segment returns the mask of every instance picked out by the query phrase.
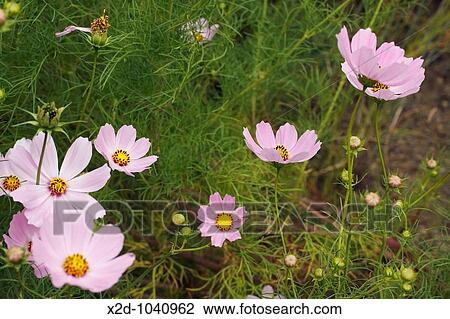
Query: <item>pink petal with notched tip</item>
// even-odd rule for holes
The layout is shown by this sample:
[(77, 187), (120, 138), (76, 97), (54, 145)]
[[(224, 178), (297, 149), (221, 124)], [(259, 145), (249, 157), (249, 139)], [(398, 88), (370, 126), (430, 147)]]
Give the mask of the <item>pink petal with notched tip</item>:
[(110, 161), (112, 155), (116, 150), (116, 138), (115, 134), (114, 129), (111, 124), (106, 124), (101, 127), (97, 136), (94, 142), (95, 147), (98, 152), (103, 155), (106, 160)]
[(353, 37), (351, 41), (351, 48), (352, 52), (354, 52), (362, 48), (366, 48), (372, 51), (373, 55), (375, 53), (376, 49), (377, 39), (376, 34), (372, 32), (370, 28), (366, 28), (368, 29), (360, 29)]
[(82, 192), (85, 193), (94, 192), (99, 190), (105, 186), (110, 177), (110, 172), (111, 170), (106, 163), (104, 165), (96, 169), (79, 176), (69, 181), (68, 182), (68, 187), (70, 191)]
[(256, 125), (256, 138), (258, 143), (263, 149), (266, 148), (275, 148), (276, 146), (276, 142), (274, 134), (272, 128), (270, 124), (263, 121), (262, 121)]
[(116, 138), (116, 147), (119, 149), (128, 151), (134, 144), (136, 140), (136, 129), (131, 125), (124, 125), (118, 130)]
[(59, 176), (60, 176), (67, 180), (70, 180), (80, 174), (88, 165), (91, 159), (92, 155), (92, 144), (87, 138), (79, 137), (73, 143), (68, 150), (62, 163)]
[(290, 150), (296, 143), (298, 138), (298, 134), (296, 128), (292, 125), (288, 123), (286, 123), (283, 125), (277, 130), (276, 135), (276, 144), (278, 145), (282, 145), (288, 150)]

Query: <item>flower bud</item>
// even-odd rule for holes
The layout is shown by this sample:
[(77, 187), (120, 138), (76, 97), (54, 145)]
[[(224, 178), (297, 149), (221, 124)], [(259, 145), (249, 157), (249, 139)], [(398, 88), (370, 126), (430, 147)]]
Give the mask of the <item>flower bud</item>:
[[(343, 169), (341, 175), (341, 179), (344, 183), (348, 183), (350, 179), (351, 177), (352, 179), (352, 175), (350, 178), (349, 173), (347, 170), (348, 169)], [(353, 182), (353, 179), (352, 180)]]
[(415, 280), (417, 276), (417, 274), (412, 267), (407, 267), (402, 269), (401, 270), (401, 274), (400, 272), (401, 277), (403, 280), (411, 282)]
[(297, 260), (296, 256), (295, 256), (291, 254), (289, 255), (287, 255), (284, 260), (286, 266), (290, 267), (294, 267), (296, 264)]
[(10, 17), (14, 17), (18, 15), (20, 13), (21, 9), (21, 5), (15, 2), (6, 2), (4, 5), (4, 9), (6, 13), (6, 15)]
[(57, 108), (55, 104), (55, 102), (51, 102), (38, 107), (36, 118), (37, 121), (39, 126), (44, 129), (53, 129), (57, 127), (58, 126), (61, 115), (65, 108), (63, 107)]
[(430, 174), (433, 178), (434, 177), (438, 176), (439, 173), (437, 169), (433, 169)]
[(4, 24), (5, 25), (7, 18), (4, 10), (0, 9), (0, 26), (1, 28)]
[(380, 197), (377, 193), (373, 192), (368, 192), (370, 193), (366, 194), (365, 199), (366, 204), (370, 207), (375, 207), (381, 202), (381, 198)]
[(94, 20), (91, 24), (91, 33), (92, 31), (91, 40), (93, 46), (97, 47), (101, 47), (106, 45), (107, 44), (108, 36), (108, 30), (110, 26), (109, 23), (109, 18), (106, 14), (105, 10), (102, 16)]
[(23, 260), (25, 256), (25, 251), (24, 249), (20, 247), (15, 246), (13, 247), (8, 249), (6, 253), (6, 255), (9, 261), (14, 264), (18, 264), (23, 261)]
[(404, 230), (402, 233), (402, 237), (405, 239), (409, 239), (411, 236), (411, 234), (409, 230)]
[[(6, 96), (6, 91), (2, 88), (0, 88), (0, 103), (4, 101), (5, 100), (7, 95)], [(1, 20), (1, 16), (0, 18)]]
[(350, 147), (350, 148), (354, 150), (359, 148), (361, 145), (361, 141), (359, 137), (355, 136), (351, 136), (349, 141)]
[(398, 200), (394, 202), (394, 207), (396, 207), (402, 209), (404, 208), (404, 202), (402, 200)]
[(401, 186), (402, 182), (401, 178), (399, 176), (395, 175), (390, 175), (388, 181), (389, 185), (393, 188), (397, 188)]
[(409, 292), (411, 291), (413, 287), (412, 286), (410, 283), (403, 283), (402, 288), (404, 291)]
[(323, 269), (321, 268), (316, 268), (314, 271), (314, 277), (317, 279), (321, 279), (323, 276)]
[(333, 264), (338, 268), (343, 269), (345, 266), (345, 262), (343, 258), (339, 257), (335, 257), (333, 260)]
[(387, 267), (384, 269), (384, 273), (385, 277), (393, 277), (394, 273), (393, 269), (391, 267)]
[(437, 162), (437, 161), (432, 158), (430, 160), (429, 158), (426, 162), (426, 164), (429, 169), (433, 169), (436, 168), (438, 163)]
[(190, 227), (186, 226), (184, 227), (182, 227), (180, 231), (180, 233), (184, 236), (188, 236), (192, 233), (192, 229)]
[(183, 225), (186, 221), (185, 215), (178, 213), (172, 215), (172, 220), (173, 224), (178, 225)]

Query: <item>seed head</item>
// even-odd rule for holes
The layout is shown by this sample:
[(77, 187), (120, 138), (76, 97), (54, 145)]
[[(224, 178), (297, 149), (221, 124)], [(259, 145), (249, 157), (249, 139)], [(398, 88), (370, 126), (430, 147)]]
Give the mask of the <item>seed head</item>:
[(350, 148), (354, 150), (359, 148), (361, 145), (362, 144), (360, 138), (356, 136), (351, 136), (349, 141), (350, 147)]
[(380, 197), (377, 193), (373, 192), (368, 192), (370, 193), (366, 194), (365, 199), (366, 204), (370, 207), (375, 207), (381, 202), (381, 198)]
[(389, 185), (393, 188), (397, 188), (401, 186), (402, 182), (401, 178), (399, 176), (395, 175), (390, 175), (388, 181)]

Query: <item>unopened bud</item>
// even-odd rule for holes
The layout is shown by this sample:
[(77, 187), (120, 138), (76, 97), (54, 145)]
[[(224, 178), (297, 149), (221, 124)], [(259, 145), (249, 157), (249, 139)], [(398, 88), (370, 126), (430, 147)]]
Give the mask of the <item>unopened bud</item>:
[(345, 262), (343, 258), (339, 257), (335, 257), (333, 260), (333, 264), (338, 268), (343, 269), (345, 266)]
[(393, 188), (397, 188), (401, 186), (402, 182), (401, 178), (399, 176), (395, 175), (390, 175), (388, 181), (389, 185)]
[(323, 269), (321, 268), (316, 268), (314, 271), (314, 277), (317, 279), (319, 279), (323, 277)]
[(172, 215), (172, 220), (173, 224), (178, 225), (183, 225), (185, 223), (186, 219), (184, 215), (179, 213), (177, 213)]
[(410, 238), (411, 236), (411, 234), (409, 230), (404, 230), (402, 233), (403, 238), (406, 239)]
[(432, 158), (430, 160), (429, 158), (426, 162), (426, 164), (429, 169), (433, 169), (436, 168), (438, 163), (437, 162), (437, 161)]
[(394, 276), (394, 272), (392, 268), (390, 267), (386, 267), (384, 270), (384, 274), (386, 277), (390, 277), (389, 278)]
[(25, 251), (24, 249), (20, 247), (15, 246), (13, 247), (8, 249), (6, 253), (6, 255), (9, 261), (14, 264), (18, 264), (23, 261), (23, 260), (25, 256)]
[(292, 255), (287, 255), (284, 260), (286, 266), (290, 267), (294, 267), (297, 261), (297, 260), (296, 256)]
[(180, 233), (184, 236), (188, 236), (192, 233), (192, 229), (190, 227), (186, 226), (184, 227), (182, 227), (180, 231)]
[[(6, 96), (6, 91), (2, 88), (0, 88), (0, 102), (3, 102), (6, 98), (7, 94)], [(1, 16), (0, 19), (1, 21)]]
[(38, 109), (36, 117), (38, 123), (41, 128), (48, 129), (53, 129), (57, 127), (58, 126), (61, 115), (64, 110), (64, 107), (57, 108), (55, 104), (55, 102), (50, 102), (38, 107)]
[(366, 194), (365, 199), (366, 204), (370, 207), (375, 207), (381, 202), (381, 198), (380, 197), (377, 193), (373, 192), (368, 192), (370, 193)]
[(410, 282), (415, 280), (417, 276), (417, 274), (412, 267), (407, 267), (402, 269), (400, 274), (402, 279)]
[(438, 176), (439, 173), (437, 169), (433, 169), (430, 173), (431, 176), (434, 177)]
[(404, 291), (409, 292), (411, 291), (413, 287), (412, 286), (410, 283), (403, 283), (402, 288)]
[(16, 16), (20, 13), (21, 9), (21, 5), (15, 2), (6, 2), (4, 5), (4, 9), (6, 13), (7, 16), (14, 17)]
[(351, 136), (349, 142), (350, 148), (354, 150), (357, 149), (361, 146), (361, 141), (359, 137), (355, 136)]
[(348, 169), (343, 169), (341, 175), (341, 179), (344, 183), (348, 183), (350, 179), (351, 178), (353, 177), (348, 175), (350, 175), (348, 171), (346, 170)]

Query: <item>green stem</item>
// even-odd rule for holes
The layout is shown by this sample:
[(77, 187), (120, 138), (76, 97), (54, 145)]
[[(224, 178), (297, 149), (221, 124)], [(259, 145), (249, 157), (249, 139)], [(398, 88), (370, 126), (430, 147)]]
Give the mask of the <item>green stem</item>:
[(280, 166), (276, 166), (276, 170), (275, 189), (275, 207), (276, 217), (276, 221), (278, 225), (280, 234), (282, 241), (284, 253), (286, 256), (287, 252), (287, 248), (284, 237), (283, 230), (283, 224), (281, 220), (280, 215), (278, 204), (278, 189), (279, 179), (279, 175), (281, 168)]
[(377, 101), (377, 107), (375, 119), (375, 127), (377, 146), (378, 153), (380, 164), (382, 168), (383, 175), (384, 181), (383, 185), (385, 188), (386, 192), (385, 196), (387, 196), (388, 190), (389, 192), (388, 181), (388, 174), (384, 158), (383, 151), (381, 145), (380, 121), (381, 115), (381, 110), (380, 103), (381, 102)]
[(413, 202), (409, 205), (409, 209), (414, 207), (415, 206), (423, 199), (431, 193), (442, 186), (446, 181), (450, 175), (450, 173), (448, 173), (445, 175), (428, 188), (428, 190), (421, 195)]
[(198, 247), (191, 248), (175, 249), (171, 251), (171, 255), (176, 254), (184, 252), (190, 252), (202, 250), (207, 248), (210, 247), (210, 244), (206, 244), (206, 245)]
[[(347, 172), (348, 180), (346, 188), (346, 193), (342, 209), (341, 222), (339, 236), (338, 251), (342, 254), (342, 249), (344, 242), (345, 222), (347, 217), (348, 209), (348, 205), (350, 204), (352, 196), (353, 178), (353, 165), (354, 153), (351, 148), (350, 143), (350, 139), (352, 135), (352, 131), (354, 122), (356, 117), (357, 111), (361, 102), (364, 91), (363, 89), (363, 93), (359, 95), (357, 102), (355, 103), (347, 130), (346, 142), (347, 160)], [(348, 253), (346, 251), (345, 255)]]
[(41, 172), (42, 168), (44, 155), (48, 137), (48, 131), (45, 131), (44, 134), (44, 139), (42, 147), (39, 161), (37, 170), (36, 181), (36, 185), (39, 185), (40, 183)]
[[(90, 81), (87, 94), (81, 110), (80, 113), (81, 118), (84, 119), (86, 118), (86, 114), (88, 103), (89, 105), (90, 98), (92, 94), (95, 78), (99, 53), (99, 49), (95, 49), (93, 65), (91, 75)], [(80, 124), (79, 122), (77, 129), (78, 130)]]

